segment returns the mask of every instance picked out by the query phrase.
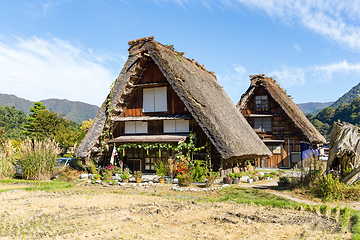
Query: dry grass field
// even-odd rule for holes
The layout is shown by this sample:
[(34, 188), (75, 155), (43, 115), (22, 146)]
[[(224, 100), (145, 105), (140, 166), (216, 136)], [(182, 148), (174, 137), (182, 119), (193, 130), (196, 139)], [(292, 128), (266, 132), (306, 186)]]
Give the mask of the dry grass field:
[[(100, 185), (93, 186), (76, 186), (68, 189), (43, 191), (35, 190), (31, 191), (15, 190), (0, 193), (0, 239), (7, 239), (351, 239), (351, 233), (347, 230), (342, 228), (335, 214), (324, 214), (302, 210), (295, 210), (255, 206), (250, 204), (240, 204), (230, 201), (219, 202), (205, 201), (204, 199), (218, 196), (218, 193), (203, 193), (178, 192), (170, 191), (170, 185), (154, 186), (104, 187)], [(13, 185), (1, 185), (0, 189), (9, 188), (14, 189)]]

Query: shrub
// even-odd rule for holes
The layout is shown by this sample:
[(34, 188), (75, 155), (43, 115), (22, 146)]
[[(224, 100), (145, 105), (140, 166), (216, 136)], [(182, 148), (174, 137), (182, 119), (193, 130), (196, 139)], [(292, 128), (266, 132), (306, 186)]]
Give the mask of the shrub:
[(39, 140), (34, 140), (26, 139), (21, 145), (19, 155), (20, 158), (18, 162), (24, 170), (24, 175), (22, 176), (26, 179), (35, 180), (46, 179), (50, 179), (56, 166), (56, 162), (58, 147), (57, 143), (53, 140), (47, 139), (41, 141)]
[(219, 176), (219, 173), (217, 172), (208, 172), (207, 176), (206, 174), (207, 183), (206, 181), (206, 186), (211, 186)]
[(90, 166), (87, 166), (87, 171), (92, 174), (97, 174), (98, 172), (94, 163), (91, 159), (90, 162)]
[(78, 158), (74, 158), (74, 160), (70, 161), (70, 167), (79, 171), (84, 172), (87, 170), (82, 161), (80, 161), (82, 160)]
[(71, 169), (73, 168), (67, 166), (65, 167), (64, 167), (61, 173), (58, 178), (61, 180), (65, 181), (72, 182), (77, 179), (78, 179), (81, 172), (80, 172), (75, 169)]
[(160, 178), (164, 178), (167, 173), (167, 170), (166, 165), (163, 160), (160, 159), (156, 161), (154, 168), (156, 172), (156, 173)]
[(201, 182), (205, 180), (206, 174), (208, 170), (207, 169), (205, 165), (205, 161), (201, 160), (194, 160), (194, 162), (192, 170), (192, 175), (193, 181), (197, 182)]
[(193, 181), (191, 174), (182, 174), (177, 176), (179, 183), (180, 186), (189, 186)]
[(175, 171), (177, 175), (183, 175), (188, 173), (188, 167), (186, 163), (184, 162), (178, 162), (175, 167)]
[(5, 143), (1, 145), (0, 146), (0, 177), (8, 177), (8, 176), (13, 174), (14, 172), (15, 151), (15, 149), (11, 144), (9, 141), (5, 141)]

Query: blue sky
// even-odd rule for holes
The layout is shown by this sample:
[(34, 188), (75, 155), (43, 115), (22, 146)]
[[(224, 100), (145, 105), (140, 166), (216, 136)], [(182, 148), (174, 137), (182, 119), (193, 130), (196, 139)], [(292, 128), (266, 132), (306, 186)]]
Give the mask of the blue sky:
[(250, 85), (249, 75), (264, 73), (275, 78), (296, 103), (334, 101), (360, 82), (360, 2), (345, 0), (333, 1), (317, 0), (298, 1), (290, 0), (109, 0), (12, 0), (0, 2), (0, 93), (12, 94), (34, 101), (50, 98), (57, 98), (81, 101), (100, 106), (110, 89), (111, 84), (119, 74), (127, 58), (128, 41), (142, 37), (155, 36), (155, 40), (163, 44), (173, 45), (177, 51), (184, 52), (186, 57), (194, 59), (216, 74), (218, 80), (235, 104)]

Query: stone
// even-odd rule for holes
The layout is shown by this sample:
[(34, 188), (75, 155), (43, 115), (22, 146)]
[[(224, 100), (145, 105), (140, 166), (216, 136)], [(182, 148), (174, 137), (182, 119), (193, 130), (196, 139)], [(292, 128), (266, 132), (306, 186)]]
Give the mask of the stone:
[(120, 182), (114, 182), (114, 185), (120, 185)]
[(97, 180), (94, 182), (98, 183), (101, 183), (101, 180)]
[(245, 182), (247, 182), (249, 178), (249, 176), (244, 176), (240, 178), (240, 181)]
[(122, 180), (120, 176), (117, 174), (119, 176), (114, 175), (116, 176), (112, 176), (112, 180), (117, 180), (118, 181)]
[(84, 179), (89, 177), (89, 174), (81, 174), (80, 177), (80, 179)]
[(122, 182), (118, 184), (121, 186), (126, 186), (127, 184), (128, 183), (124, 183)]

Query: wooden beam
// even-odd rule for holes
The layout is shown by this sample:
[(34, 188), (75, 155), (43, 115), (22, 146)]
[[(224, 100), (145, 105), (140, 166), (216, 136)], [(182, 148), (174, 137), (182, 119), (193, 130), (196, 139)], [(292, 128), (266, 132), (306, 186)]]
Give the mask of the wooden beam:
[(136, 84), (132, 86), (133, 88), (140, 87), (150, 87), (165, 86), (169, 84), (166, 82), (162, 82), (160, 83), (152, 83), (140, 84)]

